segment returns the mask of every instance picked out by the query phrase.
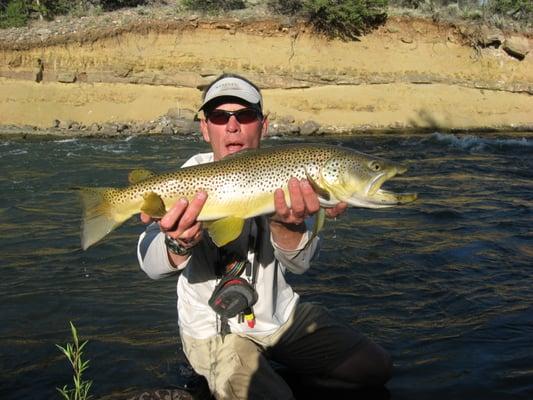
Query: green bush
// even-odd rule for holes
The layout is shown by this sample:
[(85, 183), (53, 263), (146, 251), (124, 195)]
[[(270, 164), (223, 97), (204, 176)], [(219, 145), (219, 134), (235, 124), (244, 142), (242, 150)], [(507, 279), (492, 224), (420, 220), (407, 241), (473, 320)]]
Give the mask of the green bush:
[(533, 20), (533, 0), (488, 0), (488, 7), (491, 12), (517, 20), (523, 21), (531, 23)]
[(19, 27), (25, 26), (28, 22), (30, 10), (28, 6), (26, 1), (22, 0), (12, 0), (7, 3), (4, 10), (0, 9), (0, 28)]
[(321, 0), (304, 0), (304, 8), (309, 14), (309, 18), (314, 27), (319, 31), (331, 37), (339, 37), (343, 39), (355, 39), (372, 28), (384, 22), (386, 18), (386, 9), (388, 4), (388, 0), (337, 0), (333, 1)]
[(214, 13), (222, 11), (227, 11), (237, 9), (241, 9), (245, 8), (245, 4), (244, 0), (183, 0), (182, 3), (185, 8), (189, 10), (202, 12), (207, 13)]
[(303, 8), (303, 0), (267, 0), (267, 7), (272, 11), (281, 15), (292, 16), (299, 13)]

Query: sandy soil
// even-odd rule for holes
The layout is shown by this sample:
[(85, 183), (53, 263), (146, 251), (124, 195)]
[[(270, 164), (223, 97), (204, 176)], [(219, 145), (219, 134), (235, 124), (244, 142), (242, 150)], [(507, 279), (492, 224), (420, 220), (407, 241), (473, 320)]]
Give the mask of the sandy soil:
[[(391, 19), (388, 24), (357, 42), (327, 41), (302, 30), (251, 31), (249, 27), (219, 29), (215, 26), (168, 32), (127, 33), (86, 43), (41, 46), (26, 50), (1, 50), (0, 57), (0, 76), (0, 124), (24, 124), (48, 128), (54, 120), (71, 120), (86, 124), (117, 121), (150, 121), (164, 114), (171, 108), (196, 110), (200, 99), (199, 87), (223, 71), (242, 73), (258, 81), (264, 88), (265, 105), (274, 124), (283, 117), (290, 117), (299, 122), (313, 120), (323, 125), (352, 129), (382, 129), (436, 127), (444, 129), (504, 129), (533, 127), (533, 54), (519, 61), (496, 49), (485, 49), (479, 52), (464, 44), (455, 28), (438, 26), (422, 21), (403, 21)], [(39, 83), (31, 81), (37, 58), (45, 61), (44, 80)], [(79, 77), (76, 83), (58, 83), (57, 78), (66, 71)]]
[[(327, 86), (304, 89), (268, 89), (264, 91), (265, 107), (273, 123), (281, 116), (292, 116), (298, 121), (313, 120), (324, 125), (348, 128), (353, 127), (375, 129), (413, 127), (417, 128), (470, 129), (525, 126), (529, 124), (533, 127), (533, 99), (531, 95), (491, 91), (439, 84), (423, 85), (396, 84), (344, 86)], [(197, 109), (200, 93), (197, 89), (124, 84), (84, 84), (38, 83), (0, 78), (0, 123), (51, 127), (53, 119), (77, 121), (87, 125), (100, 122), (143, 121), (153, 120), (164, 114), (171, 108)]]

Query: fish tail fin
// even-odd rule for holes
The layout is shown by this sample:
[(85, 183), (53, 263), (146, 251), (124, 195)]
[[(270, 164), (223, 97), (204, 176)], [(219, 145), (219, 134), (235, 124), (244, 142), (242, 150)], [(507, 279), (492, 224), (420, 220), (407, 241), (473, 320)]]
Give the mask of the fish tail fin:
[(103, 238), (108, 234), (119, 226), (132, 215), (126, 214), (115, 205), (109, 201), (109, 194), (116, 189), (110, 188), (98, 188), (76, 187), (71, 189), (77, 190), (81, 200), (83, 209), (81, 228), (81, 246), (84, 251), (89, 247)]

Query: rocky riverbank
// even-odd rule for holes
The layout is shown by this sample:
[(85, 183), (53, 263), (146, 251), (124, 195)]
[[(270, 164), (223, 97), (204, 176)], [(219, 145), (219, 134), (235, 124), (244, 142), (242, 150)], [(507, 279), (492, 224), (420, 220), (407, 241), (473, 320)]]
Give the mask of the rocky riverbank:
[(200, 90), (221, 72), (237, 72), (249, 77), (262, 87), (273, 134), (305, 135), (352, 134), (361, 131), (416, 130), (533, 130), (533, 35), (504, 31), (484, 26), (437, 23), (424, 19), (392, 17), (384, 25), (357, 41), (328, 40), (315, 35), (303, 22), (272, 18), (261, 12), (250, 15), (236, 14), (222, 18), (204, 18), (176, 13), (171, 7), (154, 9), (140, 8), (76, 19), (66, 17), (24, 28), (3, 30), (0, 41), (0, 129), (5, 134), (50, 134), (66, 136), (107, 136), (141, 134), (197, 134), (196, 110), (200, 100)]

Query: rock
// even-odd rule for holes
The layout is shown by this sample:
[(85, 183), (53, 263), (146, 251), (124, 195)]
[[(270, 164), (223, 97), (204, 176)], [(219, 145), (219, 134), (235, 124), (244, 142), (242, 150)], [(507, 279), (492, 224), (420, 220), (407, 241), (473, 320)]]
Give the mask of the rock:
[(173, 126), (173, 131), (175, 134), (184, 135), (193, 135), (198, 133), (199, 131), (199, 126), (198, 122), (191, 119), (183, 119), (175, 122)]
[(194, 111), (189, 109), (177, 107), (173, 108), (171, 108), (167, 111), (166, 116), (171, 119), (174, 120), (194, 120), (197, 113)]
[(121, 65), (117, 67), (116, 66), (114, 73), (115, 76), (123, 78), (129, 77), (133, 70), (133, 67), (128, 65)]
[(496, 28), (490, 28), (486, 26), (482, 26), (478, 40), (478, 44), (483, 47), (495, 47), (497, 48), (504, 42), (505, 38), (502, 31)]
[(66, 72), (64, 73), (59, 73), (57, 76), (57, 81), (63, 83), (74, 83), (76, 80), (76, 74), (72, 72)]
[[(132, 397), (128, 398), (128, 400), (192, 400), (199, 397), (180, 389), (160, 389), (158, 390), (153, 390), (147, 391), (137, 394)], [(210, 398), (206, 395), (205, 399)]]
[(300, 135), (305, 136), (309, 136), (317, 134), (320, 128), (320, 126), (317, 122), (310, 120), (311, 121), (306, 121), (300, 128)]
[(527, 38), (515, 37), (511, 37), (507, 39), (506, 38), (503, 48), (508, 54), (520, 60), (523, 60), (530, 50), (529, 45)]
[(300, 128), (297, 124), (285, 122), (277, 121), (270, 124), (268, 134), (270, 136), (298, 136), (300, 132)]
[(17, 68), (21, 66), (22, 64), (22, 57), (21, 55), (17, 55), (10, 60), (8, 62), (9, 67), (13, 68)]
[(199, 72), (199, 74), (202, 78), (209, 77), (211, 78), (216, 77), (222, 74), (223, 72), (224, 71), (220, 69), (216, 69), (202, 68)]
[(70, 129), (77, 124), (75, 121), (69, 120), (65, 120), (67, 121), (60, 121), (59, 125), (57, 126), (61, 129)]
[(40, 36), (48, 36), (52, 34), (52, 31), (49, 29), (46, 28), (36, 29), (35, 33)]
[(35, 78), (35, 82), (39, 83), (42, 81), (43, 77), (44, 66), (42, 60), (39, 58), (38, 57), (36, 64), (36, 69), (34, 70)]
[(295, 122), (295, 118), (291, 115), (283, 115), (285, 116), (281, 116), (278, 121), (280, 124), (284, 124), (289, 125), (287, 124), (292, 124)]
[(54, 119), (52, 122), (52, 123), (51, 127), (55, 129), (59, 128), (61, 123), (61, 121), (57, 119)]
[(128, 130), (130, 127), (129, 125), (124, 123), (121, 123), (116, 126), (116, 132), (120, 133)]
[(161, 133), (165, 135), (173, 135), (175, 133), (173, 127), (171, 126), (163, 126), (161, 130)]
[(94, 123), (90, 125), (89, 130), (89, 131), (94, 132), (99, 132), (101, 130), (101, 126), (97, 123)]
[(149, 133), (154, 134), (161, 134), (163, 131), (164, 126), (160, 124), (158, 124), (149, 130)]

